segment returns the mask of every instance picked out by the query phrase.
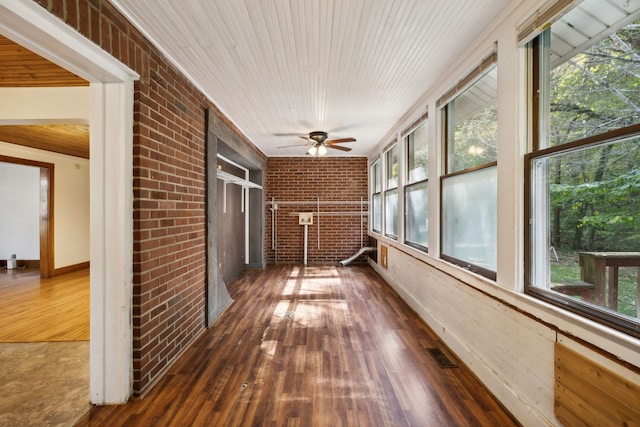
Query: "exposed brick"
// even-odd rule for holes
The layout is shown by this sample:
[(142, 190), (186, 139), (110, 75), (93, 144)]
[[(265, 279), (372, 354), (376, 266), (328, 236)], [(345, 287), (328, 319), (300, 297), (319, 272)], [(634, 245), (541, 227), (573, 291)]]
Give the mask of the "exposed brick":
[[(361, 247), (361, 235), (363, 243), (367, 241), (367, 216), (360, 217), (359, 213), (361, 209), (359, 202), (346, 205), (342, 202), (358, 202), (362, 200), (366, 202), (368, 189), (368, 170), (366, 158), (343, 157), (325, 157), (321, 158), (299, 157), (273, 157), (268, 159), (265, 182), (266, 198), (267, 203), (274, 198), (276, 202), (306, 202), (301, 204), (282, 203), (278, 205), (276, 230), (277, 252), (272, 249), (272, 214), (269, 203), (265, 207), (265, 252), (268, 263), (301, 263), (304, 257), (303, 236), (303, 228), (298, 223), (298, 217), (292, 214), (298, 212), (314, 212), (314, 224), (309, 226), (308, 235), (307, 260), (309, 264), (334, 264), (352, 254)], [(317, 217), (318, 206), (317, 202), (318, 198), (322, 203), (320, 207), (321, 217)], [(318, 248), (318, 226), (320, 230), (320, 244)], [(365, 203), (362, 208), (365, 214), (368, 210)], [(338, 202), (332, 205), (324, 204), (327, 202)], [(321, 215), (329, 211), (330, 215)]]
[[(134, 186), (133, 323), (134, 395), (141, 395), (204, 327), (204, 292), (206, 279), (205, 238), (205, 114), (206, 108), (221, 117), (220, 112), (188, 81), (106, 0), (52, 0), (37, 2), (142, 76), (134, 85), (134, 121), (133, 160)], [(240, 138), (248, 142), (245, 136), (234, 128)], [(168, 336), (181, 338), (168, 340)]]

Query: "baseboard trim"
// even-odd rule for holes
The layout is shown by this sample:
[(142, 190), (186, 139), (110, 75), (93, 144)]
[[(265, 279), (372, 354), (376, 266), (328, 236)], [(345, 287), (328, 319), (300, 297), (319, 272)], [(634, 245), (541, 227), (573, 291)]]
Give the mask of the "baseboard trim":
[[(18, 259), (16, 262), (16, 269), (24, 270), (25, 269), (39, 269), (40, 267), (40, 260), (26, 260)], [(7, 268), (7, 260), (0, 260), (0, 268)]]
[(84, 262), (59, 268), (54, 269), (54, 276), (56, 276), (86, 269), (90, 268), (90, 262), (89, 261), (85, 262)]

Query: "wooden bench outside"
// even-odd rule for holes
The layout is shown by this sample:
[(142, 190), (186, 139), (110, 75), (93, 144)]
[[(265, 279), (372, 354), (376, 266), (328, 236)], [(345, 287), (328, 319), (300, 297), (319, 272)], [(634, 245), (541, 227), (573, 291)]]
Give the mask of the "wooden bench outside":
[(583, 281), (576, 281), (578, 282), (556, 283), (552, 283), (551, 290), (570, 296), (578, 296), (584, 301), (593, 302), (594, 300), (595, 284)]

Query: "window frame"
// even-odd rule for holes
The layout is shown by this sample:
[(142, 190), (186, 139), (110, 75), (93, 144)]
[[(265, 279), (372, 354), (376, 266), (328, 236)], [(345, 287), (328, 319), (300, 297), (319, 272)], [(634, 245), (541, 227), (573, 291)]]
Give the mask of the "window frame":
[[(437, 105), (440, 111), (442, 135), (442, 160), (443, 172), (440, 176), (439, 185), (439, 209), (440, 253), (440, 258), (444, 260), (495, 281), (497, 277), (497, 272), (444, 253), (445, 239), (443, 206), (444, 181), (450, 178), (484, 169), (497, 167), (497, 160), (452, 172), (449, 171), (450, 159), (450, 138), (453, 133), (455, 116), (451, 117), (451, 110), (455, 111), (455, 105), (454, 101), (491, 71), (495, 69), (497, 73), (497, 52), (494, 52), (482, 60), (480, 64), (455, 87), (437, 101)], [(497, 240), (496, 242), (496, 253), (497, 251)]]
[[(371, 230), (373, 233), (380, 234), (382, 233), (382, 223), (383, 219), (382, 214), (383, 209), (382, 202), (382, 194), (381, 196), (382, 188), (381, 163), (381, 159), (377, 157), (370, 166), (371, 174)], [(380, 210), (379, 215), (380, 221), (379, 228), (376, 228), (375, 219), (375, 202), (376, 196), (378, 197)]]
[[(427, 226), (427, 241), (425, 245), (409, 240), (407, 236), (410, 234), (408, 230), (409, 225), (408, 216), (408, 209), (407, 205), (409, 198), (406, 194), (414, 188), (422, 185), (426, 185), (426, 198), (428, 207), (429, 198), (428, 183), (429, 183), (428, 168), (424, 178), (419, 180), (412, 180), (410, 176), (411, 172), (409, 165), (409, 158), (411, 151), (409, 150), (410, 138), (416, 131), (427, 125), (427, 133), (429, 124), (428, 117), (426, 114), (421, 118), (405, 132), (407, 134), (404, 136), (405, 152), (404, 161), (406, 165), (405, 170), (405, 184), (403, 187), (404, 200), (403, 205), (403, 213), (405, 218), (404, 225), (404, 244), (420, 251), (428, 253), (428, 243), (429, 229)], [(426, 147), (429, 151), (429, 140), (427, 135), (427, 142)], [(427, 210), (426, 215), (427, 222), (429, 218)]]
[[(536, 236), (541, 230), (535, 230), (535, 205), (533, 199), (535, 195), (534, 187), (536, 183), (533, 176), (533, 165), (536, 160), (565, 153), (570, 154), (580, 149), (602, 146), (612, 142), (640, 136), (640, 123), (552, 146), (540, 145), (541, 138), (547, 138), (541, 130), (548, 118), (542, 110), (546, 94), (541, 90), (543, 59), (542, 51), (543, 47), (542, 39), (549, 36), (546, 29), (526, 45), (529, 50), (529, 62), (528, 71), (530, 75), (530, 131), (531, 139), (530, 150), (524, 157), (524, 293), (578, 315), (640, 339), (640, 319), (633, 320), (594, 304), (587, 304), (555, 291), (534, 285), (534, 247)], [(548, 223), (546, 230), (549, 231)]]
[[(383, 183), (382, 210), (384, 214), (382, 218), (382, 227), (384, 231), (384, 235), (389, 238), (398, 241), (398, 236), (399, 200), (399, 189), (401, 185), (400, 178), (400, 161), (398, 153), (399, 146), (396, 141), (393, 141), (383, 153), (384, 160), (383, 167), (384, 172), (383, 177)], [(388, 196), (395, 193), (396, 199), (396, 209), (394, 213), (396, 226), (395, 234), (391, 233), (387, 226), (389, 220), (387, 210), (389, 204), (388, 201)], [(389, 170), (390, 166), (389, 161), (389, 155), (395, 153), (395, 163), (397, 166), (398, 170), (395, 177), (396, 182), (390, 185), (390, 181)]]

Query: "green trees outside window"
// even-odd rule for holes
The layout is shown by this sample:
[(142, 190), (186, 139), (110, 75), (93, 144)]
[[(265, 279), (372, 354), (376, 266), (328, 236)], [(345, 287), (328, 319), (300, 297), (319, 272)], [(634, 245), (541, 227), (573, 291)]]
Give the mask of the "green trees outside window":
[[(526, 160), (530, 173), (528, 220), (530, 224), (527, 241), (529, 256), (527, 291), (635, 335), (640, 334), (638, 319), (638, 271), (633, 257), (640, 252), (640, 21), (622, 22), (572, 47), (567, 45), (572, 34), (590, 35), (594, 30), (572, 15), (571, 10), (562, 20), (555, 23), (532, 43), (534, 80), (533, 85), (533, 148)], [(619, 256), (629, 265), (600, 269), (604, 280), (592, 278), (586, 254)]]

